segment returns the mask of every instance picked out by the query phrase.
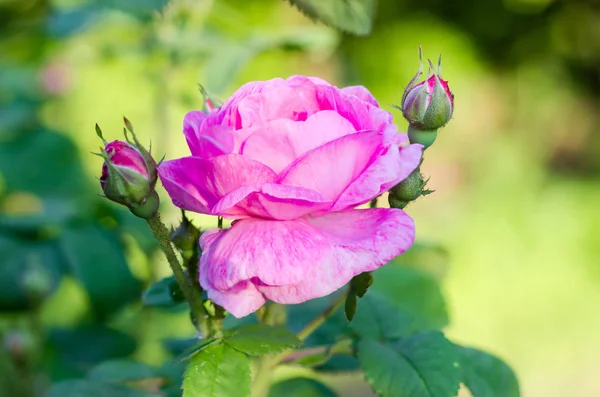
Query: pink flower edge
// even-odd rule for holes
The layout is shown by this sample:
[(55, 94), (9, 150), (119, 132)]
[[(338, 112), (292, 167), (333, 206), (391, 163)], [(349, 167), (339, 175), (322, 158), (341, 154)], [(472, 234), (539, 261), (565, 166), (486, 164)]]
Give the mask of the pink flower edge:
[(331, 213), (317, 217), (308, 217), (285, 221), (268, 220), (251, 218), (237, 221), (227, 230), (212, 229), (202, 234), (200, 242), (203, 253), (200, 262), (200, 284), (207, 290), (208, 296), (238, 318), (254, 312), (268, 300), (284, 304), (294, 304), (328, 295), (349, 282), (352, 277), (366, 271), (373, 271), (408, 249), (414, 241), (414, 223), (411, 217), (400, 209), (379, 209), (349, 210)]

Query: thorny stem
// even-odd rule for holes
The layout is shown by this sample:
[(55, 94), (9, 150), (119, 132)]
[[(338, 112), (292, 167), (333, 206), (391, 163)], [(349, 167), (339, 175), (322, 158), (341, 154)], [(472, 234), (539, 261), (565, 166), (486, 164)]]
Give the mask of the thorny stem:
[(207, 314), (200, 297), (199, 293), (193, 287), (189, 279), (185, 274), (181, 266), (171, 243), (168, 230), (162, 222), (158, 213), (152, 217), (146, 220), (158, 242), (161, 249), (164, 253), (176, 279), (184, 295), (190, 306), (192, 312), (198, 324), (199, 329), (203, 337), (208, 337), (210, 332), (206, 320)]

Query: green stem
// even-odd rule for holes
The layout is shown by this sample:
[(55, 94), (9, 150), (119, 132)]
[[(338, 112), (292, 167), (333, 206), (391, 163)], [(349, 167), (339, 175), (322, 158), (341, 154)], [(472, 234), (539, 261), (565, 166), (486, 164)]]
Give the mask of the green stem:
[(303, 341), (315, 331), (319, 327), (332, 315), (344, 304), (346, 297), (346, 293), (339, 295), (333, 303), (322, 313), (316, 317), (301, 330), (297, 335), (300, 340)]
[[(262, 357), (258, 359), (258, 366), (253, 383), (252, 392), (252, 397), (267, 397), (270, 386), (274, 368), (284, 359), (295, 353), (287, 351), (273, 356)], [(346, 298), (346, 294), (340, 294), (332, 304), (303, 328), (297, 335), (302, 342), (309, 336), (342, 306)]]
[(181, 266), (171, 243), (168, 230), (162, 222), (158, 213), (146, 220), (158, 242), (160, 247), (164, 253), (176, 279), (184, 295), (197, 322), (203, 337), (209, 337), (209, 329), (206, 320), (207, 314), (202, 303), (199, 293), (193, 287), (189, 279), (185, 274)]

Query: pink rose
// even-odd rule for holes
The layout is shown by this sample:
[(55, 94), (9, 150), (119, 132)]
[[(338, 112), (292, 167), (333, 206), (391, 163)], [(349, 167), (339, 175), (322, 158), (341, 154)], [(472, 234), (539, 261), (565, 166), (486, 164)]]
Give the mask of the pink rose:
[(343, 286), (355, 275), (376, 269), (411, 246), (414, 239), (414, 221), (400, 209), (353, 209), (359, 205), (366, 203), (406, 178), (420, 164), (422, 145), (408, 145), (406, 134), (397, 133), (391, 114), (381, 109), (368, 90), (360, 86), (339, 89), (318, 78), (294, 76), (286, 80), (280, 79), (249, 83), (243, 86), (219, 108), (207, 113), (192, 110), (184, 119), (184, 131), (192, 156), (165, 162), (159, 167), (160, 177), (174, 204), (186, 210), (236, 219), (229, 230), (207, 230), (201, 237), (200, 282), (210, 298), (237, 317), (245, 316), (261, 307), (267, 299), (284, 304), (298, 303), (327, 295)]

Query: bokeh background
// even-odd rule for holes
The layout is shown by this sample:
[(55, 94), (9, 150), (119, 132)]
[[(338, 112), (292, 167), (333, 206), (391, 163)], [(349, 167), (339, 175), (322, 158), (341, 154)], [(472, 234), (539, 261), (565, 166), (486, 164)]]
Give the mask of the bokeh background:
[[(600, 130), (600, 4), (594, 0), (380, 0), (372, 34), (366, 38), (347, 35), (311, 21), (282, 0), (173, 0), (158, 14), (162, 1), (0, 0), (0, 296), (3, 345), (0, 367), (0, 395), (17, 396), (32, 375), (26, 359), (20, 365), (18, 357), (30, 354), (42, 329), (77, 325), (76, 334), (93, 337), (99, 347), (107, 337), (100, 328), (82, 325), (99, 319), (125, 331), (119, 349), (130, 350), (137, 360), (158, 364), (168, 356), (157, 341), (168, 336), (189, 336), (193, 331), (185, 314), (158, 314), (127, 306), (150, 280), (169, 273), (145, 228), (126, 213), (97, 197), (101, 159), (88, 153), (101, 145), (93, 130), (98, 122), (108, 140), (121, 138), (123, 114), (131, 120), (144, 142), (151, 140), (155, 156), (173, 158), (188, 154), (180, 130), (185, 112), (203, 107), (197, 84), (202, 83), (212, 95), (224, 99), (243, 82), (300, 74), (320, 76), (338, 85), (363, 84), (386, 106), (399, 103), (403, 89), (418, 67), (417, 47), (422, 44), (426, 58), (444, 58), (443, 73), (455, 95), (456, 114), (426, 155), (424, 170), (435, 192), (406, 208), (416, 220), (419, 242), (443, 247), (449, 260), (438, 268), (452, 323), (446, 332), (456, 341), (483, 348), (504, 358), (518, 372), (524, 397), (600, 396)], [(91, 352), (65, 330), (49, 335), (50, 352), (39, 352), (41, 365), (62, 355), (64, 343), (73, 351), (102, 356), (106, 351)], [(353, 376), (353, 384), (334, 379), (346, 395), (366, 396), (368, 388)], [(164, 205), (168, 220), (176, 221), (179, 215), (165, 199)], [(389, 107), (402, 130), (407, 126), (400, 113)], [(47, 371), (60, 378), (60, 367), (47, 364)], [(199, 218), (200, 225), (212, 228), (216, 220)], [(135, 350), (127, 337), (139, 342)]]

